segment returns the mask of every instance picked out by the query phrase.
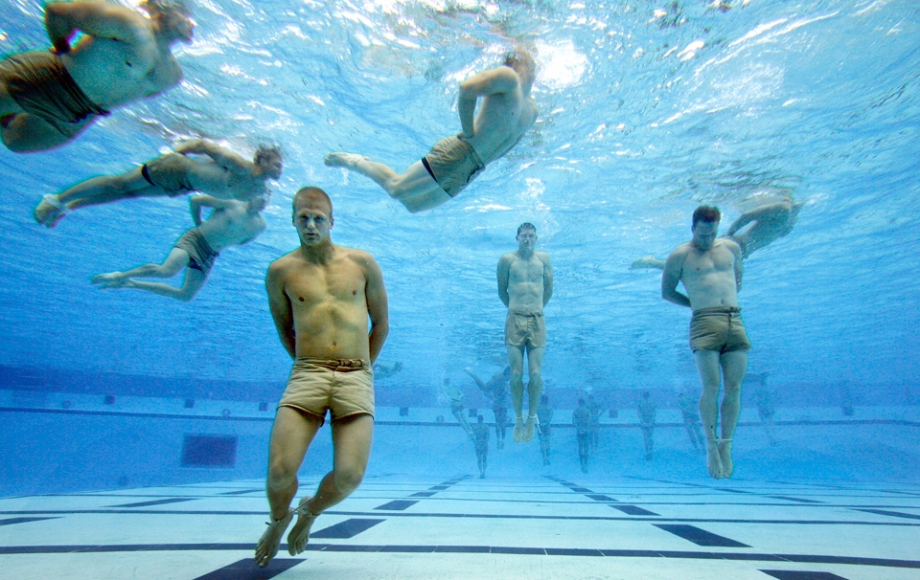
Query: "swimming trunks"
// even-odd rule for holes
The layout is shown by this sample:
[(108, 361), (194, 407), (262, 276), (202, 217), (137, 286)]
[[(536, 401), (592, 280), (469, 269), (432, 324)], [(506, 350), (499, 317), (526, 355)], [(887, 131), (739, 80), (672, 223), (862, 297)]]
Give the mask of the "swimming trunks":
[(173, 247), (186, 251), (189, 255), (189, 262), (188, 267), (202, 271), (206, 277), (212, 268), (215, 260), (219, 256), (219, 252), (215, 252), (205, 238), (201, 233), (199, 228), (194, 228), (184, 233)]
[(422, 162), (426, 169), (432, 177), (444, 190), (452, 198), (459, 194), (485, 167), (479, 155), (467, 141), (452, 136), (444, 139), (435, 144), (426, 156), (422, 158)]
[(505, 331), (505, 344), (517, 347), (523, 347), (526, 343), (532, 348), (543, 348), (546, 344), (546, 330), (544, 318), (542, 312), (533, 312), (529, 313), (509, 310), (506, 320)]
[(187, 177), (188, 164), (192, 162), (184, 155), (177, 153), (169, 153), (141, 165), (141, 174), (149, 184), (162, 188), (170, 198), (182, 195), (194, 190)]
[(40, 118), (49, 124), (61, 134), (67, 137), (73, 137), (87, 125), (82, 122), (93, 117), (109, 115), (109, 111), (91, 101), (70, 75), (59, 56), (49, 52), (28, 52), (11, 56), (0, 62), (0, 82), (4, 83), (10, 96), (25, 112)]
[(740, 307), (713, 307), (694, 311), (690, 324), (690, 346), (693, 352), (700, 350), (710, 350), (722, 353), (751, 349), (751, 345), (747, 337), (743, 323), (740, 316)]
[(333, 422), (349, 417), (364, 414), (374, 415), (375, 406), (372, 368), (369, 361), (354, 359), (335, 360), (331, 359), (296, 358), (286, 388), (279, 405), (296, 409), (320, 421), (321, 426), (325, 421), (326, 411), (330, 412)]

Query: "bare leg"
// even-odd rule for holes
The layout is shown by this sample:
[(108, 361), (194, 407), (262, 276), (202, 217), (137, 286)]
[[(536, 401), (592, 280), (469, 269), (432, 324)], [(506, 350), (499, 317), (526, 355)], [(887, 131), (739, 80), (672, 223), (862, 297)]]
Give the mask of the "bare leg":
[(309, 538), (309, 531), (315, 518), (328, 508), (342, 501), (356, 489), (363, 479), (370, 453), (373, 435), (373, 417), (365, 414), (336, 421), (332, 426), (333, 448), (333, 470), (326, 474), (314, 495), (309, 498), (303, 498), (299, 504), (297, 521), (288, 536), (288, 551), (292, 556), (301, 553), (305, 548)]
[(386, 191), (390, 196), (403, 204), (412, 214), (435, 207), (451, 199), (431, 176), (420, 161), (414, 163), (402, 174), (398, 174), (388, 166), (382, 163), (372, 161), (366, 156), (341, 152), (327, 154), (324, 161), (325, 165), (333, 167), (342, 167), (358, 173), (371, 179)]
[(720, 457), (723, 467), (723, 477), (731, 477), (733, 470), (733, 464), (731, 456), (731, 445), (734, 431), (740, 415), (741, 391), (741, 384), (746, 373), (747, 361), (747, 351), (733, 351), (722, 354), (720, 358), (724, 381), (724, 393), (721, 408), (721, 423), (722, 439), (719, 447)]
[(523, 393), (524, 389), (523, 380), (523, 372), (524, 352), (522, 348), (511, 345), (507, 345), (507, 349), (509, 364), (512, 370), (510, 381), (510, 389), (512, 404), (515, 414), (515, 424), (512, 436), (516, 442), (521, 443), (522, 441), (524, 427), (523, 420)]
[(95, 177), (81, 182), (55, 195), (57, 201), (61, 208), (45, 199), (34, 209), (34, 216), (37, 222), (53, 229), (64, 213), (84, 207), (109, 203), (128, 198), (162, 196), (168, 195), (162, 188), (151, 185), (143, 176), (139, 167), (120, 175)]
[(523, 434), (523, 442), (527, 442), (533, 439), (535, 432), (535, 425), (537, 421), (537, 410), (543, 389), (541, 373), (541, 368), (544, 352), (544, 348), (527, 348), (528, 369), (529, 373), (528, 392), (529, 398), (528, 405), (528, 415)]
[(267, 485), (267, 495), (271, 513), (272, 522), (258, 543), (255, 553), (255, 560), (258, 565), (265, 567), (277, 553), (284, 532), (292, 517), (290, 504), (296, 494), (298, 487), (297, 473), (302, 463), (307, 450), (320, 426), (320, 422), (289, 407), (282, 407), (278, 409), (271, 433)]
[[(208, 276), (200, 270), (193, 268), (187, 268), (189, 261), (189, 254), (184, 250), (174, 247), (163, 264), (146, 264), (125, 272), (114, 272), (95, 276), (90, 280), (105, 289), (120, 288), (134, 288), (182, 301), (190, 301), (203, 286)], [(178, 288), (165, 284), (140, 281), (131, 278), (136, 277), (171, 278), (184, 268), (186, 272), (182, 286)]]
[(694, 354), (702, 385), (702, 393), (699, 405), (701, 418), (706, 439), (708, 473), (712, 477), (718, 479), (723, 477), (723, 468), (718, 446), (718, 440), (715, 429), (718, 419), (718, 397), (721, 380), (721, 372), (719, 364), (719, 355), (718, 351), (698, 350)]

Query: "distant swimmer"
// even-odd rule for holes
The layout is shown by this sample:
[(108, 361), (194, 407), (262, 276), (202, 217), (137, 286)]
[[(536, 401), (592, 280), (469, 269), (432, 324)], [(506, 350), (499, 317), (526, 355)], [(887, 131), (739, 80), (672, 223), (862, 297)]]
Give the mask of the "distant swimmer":
[[(141, 197), (180, 196), (190, 192), (199, 191), (221, 199), (247, 201), (268, 192), (266, 181), (279, 179), (282, 172), (282, 154), (278, 147), (261, 146), (257, 149), (251, 162), (231, 151), (207, 140), (195, 140), (182, 145), (172, 152), (145, 163), (121, 175), (94, 177), (54, 195), (47, 193), (33, 212), (37, 222), (52, 229), (67, 213), (80, 208)], [(202, 155), (203, 159), (194, 159), (189, 155)]]
[[(182, 301), (191, 301), (205, 283), (216, 259), (223, 250), (229, 247), (248, 243), (260, 235), (266, 228), (266, 222), (260, 213), (268, 203), (268, 196), (261, 196), (246, 202), (217, 199), (203, 194), (189, 198), (192, 216), (196, 227), (185, 232), (179, 239), (162, 264), (149, 263), (124, 272), (113, 272), (94, 276), (91, 281), (104, 289), (123, 288), (133, 288)], [(184, 269), (185, 275), (182, 286), (177, 288), (163, 283), (140, 281), (133, 278), (172, 278)], [(201, 222), (201, 210), (204, 206), (214, 209), (207, 221)]]
[[(787, 235), (792, 231), (803, 204), (796, 202), (786, 195), (783, 201), (763, 205), (744, 213), (735, 220), (724, 237), (732, 240), (740, 246), (742, 253), (742, 259), (746, 259), (756, 250), (766, 246), (778, 239)], [(650, 268), (663, 269), (666, 262), (649, 255), (635, 261), (631, 264), (630, 269), (646, 269)], [(737, 233), (750, 224), (741, 234)]]
[(642, 397), (637, 406), (640, 423), (640, 428), (643, 435), (646, 461), (651, 461), (653, 457), (653, 449), (654, 445), (653, 438), (653, 434), (657, 411), (657, 405), (651, 400), (649, 391), (644, 391)]
[(464, 414), (463, 395), (459, 389), (450, 385), (450, 379), (444, 379), (443, 393), (450, 400), (450, 408), (452, 413), (466, 434), (473, 439), (473, 431)]
[(374, 364), (373, 368), (375, 379), (384, 379), (399, 373), (403, 368), (403, 363), (398, 361), (391, 364), (389, 364), (378, 362)]
[(488, 426), (483, 423), (484, 419), (482, 415), (478, 415), (477, 422), (471, 426), (473, 439), (477, 458), (477, 462), (480, 473), (480, 479), (484, 479), (487, 466), (488, 444), (490, 434)]
[(488, 382), (483, 381), (469, 368), (465, 369), (466, 373), (474, 380), (484, 394), (492, 400), (492, 407), (494, 416), (496, 436), (496, 446), (499, 450), (504, 448), (507, 420), (507, 405), (508, 385), (511, 375), (511, 367), (506, 365), (504, 369), (494, 374)]
[[(534, 250), (537, 240), (536, 227), (529, 223), (522, 223), (517, 230), (518, 251), (505, 254), (500, 258), (497, 268), (497, 281), (499, 297), (508, 309), (505, 326), (505, 341), (511, 373), (510, 388), (516, 423), (512, 434), (515, 442), (524, 443), (533, 439), (538, 418), (537, 411), (543, 388), (541, 369), (546, 341), (546, 328), (543, 311), (553, 292), (553, 272), (549, 255)], [(527, 388), (529, 397), (528, 416), (525, 424), (523, 418), (523, 397), (524, 393), (523, 370), (525, 352), (527, 357), (529, 377)]]
[[(348, 497), (362, 481), (369, 458), (373, 433), (375, 405), (372, 366), (380, 353), (389, 331), (387, 296), (381, 270), (372, 256), (364, 251), (332, 244), (333, 206), (327, 194), (316, 186), (299, 189), (293, 200), (293, 223), (300, 239), (300, 247), (271, 263), (265, 282), (270, 310), (282, 345), (294, 361), (286, 389), (281, 397), (271, 432), (267, 489), (271, 519), (254, 552), (257, 565), (266, 567), (277, 553), (284, 533), (296, 512), (298, 518), (287, 538), (289, 554), (295, 555), (305, 551), (313, 521), (324, 511)], [(333, 467), (323, 478), (313, 497), (303, 497), (294, 511), (289, 508), (298, 491), (298, 473), (310, 444), (325, 421), (327, 411), (331, 415)]]
[[(412, 214), (436, 207), (455, 197), (481, 173), (489, 163), (505, 155), (533, 125), (537, 117), (538, 109), (530, 94), (536, 72), (535, 62), (527, 51), (519, 49), (506, 56), (504, 65), (476, 74), (460, 84), (458, 111), (462, 130), (459, 134), (442, 139), (421, 160), (414, 163), (402, 174), (398, 174), (388, 166), (357, 154), (338, 152), (328, 154), (325, 159), (326, 166), (343, 167), (372, 179), (392, 197), (403, 204)], [(474, 116), (477, 103), (482, 98), (478, 114)]]
[[(45, 27), (52, 46), (51, 51), (30, 51), (13, 55), (0, 62), (0, 123), (3, 143), (12, 151), (19, 153), (49, 150), (68, 143), (88, 127), (99, 117), (108, 115), (113, 109), (142, 98), (155, 95), (178, 85), (182, 78), (182, 69), (170, 49), (176, 41), (191, 43), (193, 23), (183, 0), (142, 0), (141, 7), (150, 15), (149, 19), (138, 12), (115, 3), (96, 1), (52, 2), (45, 6)], [(78, 41), (70, 45), (79, 32)]]
[(549, 402), (548, 396), (544, 394), (538, 407), (538, 418), (540, 427), (539, 436), (543, 466), (550, 466), (552, 419), (555, 411)]
[(581, 471), (588, 474), (588, 460), (590, 453), (590, 431), (591, 415), (590, 411), (586, 405), (584, 398), (579, 398), (577, 407), (572, 414), (572, 424), (574, 425), (576, 432), (577, 449)]
[[(662, 276), (661, 290), (663, 299), (693, 309), (690, 325), (690, 342), (703, 388), (699, 406), (707, 447), (707, 460), (709, 475), (714, 478), (732, 477), (733, 469), (731, 450), (732, 437), (740, 414), (741, 385), (745, 375), (750, 346), (741, 317), (738, 296), (742, 280), (742, 251), (737, 243), (727, 238), (715, 238), (721, 215), (716, 207), (700, 206), (694, 211), (692, 223), (692, 240), (680, 246), (669, 255)], [(724, 391), (721, 407), (721, 439), (716, 436), (716, 425), (719, 421), (719, 390), (724, 381)], [(687, 295), (677, 292), (677, 284), (683, 282)]]

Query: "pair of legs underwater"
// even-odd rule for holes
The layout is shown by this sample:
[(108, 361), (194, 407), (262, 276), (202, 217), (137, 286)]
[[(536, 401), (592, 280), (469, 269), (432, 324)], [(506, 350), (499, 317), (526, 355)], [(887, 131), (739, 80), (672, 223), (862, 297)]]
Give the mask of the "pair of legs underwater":
[[(746, 372), (748, 356), (746, 350), (739, 350), (722, 353), (711, 350), (698, 350), (693, 353), (702, 384), (702, 394), (699, 404), (700, 415), (706, 439), (707, 463), (709, 475), (715, 479), (732, 477), (733, 469), (731, 450), (732, 437), (740, 415), (740, 404), (741, 384)], [(720, 387), (724, 381), (724, 392), (720, 409), (718, 398)], [(716, 427), (721, 414), (721, 438), (716, 437)]]
[(370, 453), (373, 433), (373, 417), (367, 413), (346, 417), (332, 422), (333, 456), (333, 469), (325, 475), (313, 496), (301, 499), (297, 508), (292, 510), (290, 506), (298, 490), (297, 473), (316, 434), (323, 424), (319, 419), (290, 407), (279, 407), (271, 435), (267, 493), (271, 514), (271, 522), (258, 543), (255, 554), (256, 564), (265, 567), (278, 552), (282, 536), (296, 513), (298, 517), (288, 536), (288, 551), (293, 556), (304, 551), (308, 542), (310, 529), (317, 516), (330, 507), (340, 502), (356, 489), (363, 479)]
[[(542, 361), (544, 353), (544, 347), (533, 347), (526, 343), (521, 346), (507, 345), (508, 358), (511, 369), (510, 390), (515, 416), (515, 424), (513, 432), (513, 439), (519, 443), (525, 443), (532, 440), (538, 427), (537, 410), (541, 398), (543, 387), (541, 372)], [(529, 381), (527, 386), (528, 398), (528, 415), (525, 424), (523, 416), (523, 398), (524, 392), (523, 373), (525, 350), (528, 366)]]

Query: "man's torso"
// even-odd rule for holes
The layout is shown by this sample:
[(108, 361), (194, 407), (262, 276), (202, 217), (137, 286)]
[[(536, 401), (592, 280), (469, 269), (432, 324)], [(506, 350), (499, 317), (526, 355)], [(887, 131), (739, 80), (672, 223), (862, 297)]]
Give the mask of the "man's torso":
[(209, 159), (197, 160), (197, 159), (188, 164), (187, 178), (194, 189), (224, 199), (249, 200), (267, 191), (265, 180), (250, 173), (239, 174), (232, 172), (213, 160)]
[(518, 252), (508, 254), (510, 263), (508, 277), (509, 310), (524, 313), (543, 312), (544, 280), (546, 264), (543, 258), (544, 254), (540, 252), (533, 252), (529, 258), (521, 257)]
[(723, 306), (738, 306), (735, 266), (736, 255), (729, 246), (738, 246), (735, 242), (719, 237), (708, 251), (701, 251), (690, 243), (684, 244), (678, 251), (685, 252), (680, 279), (683, 284), (694, 311), (704, 308)]
[(219, 252), (230, 246), (244, 244), (257, 236), (266, 228), (266, 222), (260, 213), (249, 213), (245, 204), (240, 203), (229, 208), (215, 210), (212, 216), (199, 227), (202, 234), (214, 251)]
[(368, 313), (365, 290), (367, 281), (365, 270), (361, 263), (364, 252), (335, 245), (335, 253), (326, 263), (318, 264), (308, 261), (301, 256), (299, 249), (279, 259), (276, 263), (279, 268), (284, 291), (291, 306), (294, 330), (296, 335), (295, 352), (297, 357), (333, 359), (356, 359), (369, 360)]
[(530, 96), (525, 98), (519, 86), (514, 92), (483, 96), (474, 125), (474, 136), (468, 140), (486, 165), (507, 153), (529, 129), (535, 121), (538, 113), (536, 104)]

